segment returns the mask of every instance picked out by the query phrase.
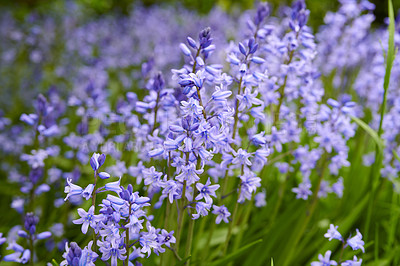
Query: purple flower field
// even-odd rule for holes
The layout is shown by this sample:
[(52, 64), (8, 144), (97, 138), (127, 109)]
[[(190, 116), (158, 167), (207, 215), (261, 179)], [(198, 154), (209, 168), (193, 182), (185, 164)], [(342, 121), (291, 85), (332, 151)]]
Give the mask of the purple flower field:
[(306, 265), (317, 266), (400, 265), (400, 178), (400, 58), (396, 55), (400, 42), (400, 17), (390, 1), (382, 3), (387, 7), (387, 18), (382, 26), (373, 25), (375, 5), (366, 0), (339, 0), (338, 9), (326, 12), (323, 24), (315, 30), (308, 25), (313, 16), (303, 0), (296, 0), (289, 6), (274, 7), (266, 2), (255, 3), (254, 9), (228, 12), (217, 6), (205, 15), (170, 5), (143, 6), (135, 3), (128, 14), (90, 15), (78, 2), (68, 1), (47, 13), (32, 12), (23, 19), (18, 19), (8, 10), (0, 10), (0, 194), (2, 215), (0, 219), (0, 265), (6, 265), (225, 265)]

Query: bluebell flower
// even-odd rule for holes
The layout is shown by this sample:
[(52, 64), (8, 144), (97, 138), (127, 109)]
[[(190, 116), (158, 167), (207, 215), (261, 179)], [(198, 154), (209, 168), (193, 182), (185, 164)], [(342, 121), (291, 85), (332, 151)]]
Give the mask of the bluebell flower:
[(15, 243), (13, 243), (9, 245), (8, 250), (12, 249), (15, 252), (7, 255), (2, 258), (3, 261), (8, 262), (15, 262), (25, 264), (28, 262), (29, 262), (31, 253), (29, 249), (25, 249), (21, 246)]
[(338, 265), (336, 261), (330, 259), (331, 255), (332, 252), (329, 249), (325, 254), (324, 256), (320, 254), (318, 256), (319, 262), (313, 262), (312, 261), (311, 266), (325, 266)]
[(118, 242), (118, 240), (113, 240), (107, 245), (102, 245), (99, 249), (101, 253), (102, 251), (102, 255), (101, 260), (106, 261), (111, 258), (111, 266), (117, 266), (118, 264), (118, 258), (119, 260), (123, 260), (127, 257), (124, 255), (126, 251), (125, 247), (121, 247)]
[(235, 158), (233, 158), (232, 163), (233, 164), (247, 165), (250, 166), (252, 165), (251, 161), (249, 159), (252, 155), (253, 154), (246, 152), (248, 151), (241, 149), (243, 148), (238, 148), (240, 149), (236, 152), (237, 151), (233, 151)]
[(94, 206), (91, 206), (87, 213), (84, 209), (80, 208), (78, 210), (78, 214), (79, 214), (81, 218), (74, 220), (73, 221), (74, 224), (82, 224), (82, 229), (81, 229), (83, 234), (86, 234), (89, 226), (90, 224), (90, 227), (95, 228), (95, 224), (101, 220), (101, 216), (97, 215), (94, 214)]
[(198, 183), (196, 185), (197, 190), (199, 191), (199, 195), (197, 195), (195, 199), (198, 200), (200, 200), (204, 198), (207, 203), (212, 203), (213, 200), (212, 200), (211, 196), (216, 197), (215, 191), (221, 186), (219, 184), (211, 185), (210, 187), (211, 182), (209, 177), (205, 185)]
[(332, 186), (332, 192), (336, 194), (339, 198), (342, 198), (343, 194), (344, 187), (343, 182), (343, 178), (341, 177), (340, 176), (336, 183), (335, 182)]
[(229, 223), (229, 220), (228, 220), (231, 215), (231, 214), (228, 210), (224, 205), (220, 206), (213, 205), (213, 209), (212, 213), (216, 215), (217, 215), (216, 222), (216, 224), (221, 224), (219, 223), (223, 220), (225, 223)]
[(38, 118), (39, 117), (35, 114), (28, 114), (28, 115), (24, 113), (24, 114), (21, 115), (20, 118), (21, 121), (24, 122), (29, 125), (32, 126), (37, 122)]
[(264, 131), (259, 133), (255, 135), (254, 134), (251, 138), (251, 142), (252, 141), (254, 145), (258, 146), (266, 144), (266, 140), (265, 133)]
[(3, 233), (0, 233), (0, 245), (4, 244), (5, 243), (7, 239), (4, 237), (3, 238)]
[(163, 172), (158, 172), (156, 171), (154, 166), (151, 167), (143, 171), (144, 183), (146, 185), (151, 185), (157, 187), (161, 187), (163, 182), (161, 178), (163, 174), (161, 173)]
[(121, 190), (120, 186), (121, 176), (118, 181), (111, 182), (106, 184), (104, 187), (105, 190), (108, 191), (113, 191), (117, 193), (119, 193)]
[(364, 241), (362, 239), (362, 234), (358, 231), (360, 230), (356, 229), (357, 234), (354, 237), (347, 239), (347, 243), (353, 250), (357, 250), (360, 249), (364, 252), (365, 252), (364, 245)]
[(171, 247), (171, 243), (172, 244), (176, 243), (176, 238), (173, 236), (174, 232), (174, 231), (169, 232), (164, 229), (162, 229), (161, 232), (162, 233), (158, 235), (158, 242), (162, 244), (164, 244), (168, 247)]
[(96, 171), (104, 164), (106, 156), (105, 155), (105, 154), (94, 153), (91, 158), (90, 160), (90, 164), (93, 170)]
[(160, 247), (160, 243), (158, 242), (157, 241), (158, 236), (154, 227), (152, 226), (151, 226), (150, 222), (147, 222), (146, 225), (148, 232), (143, 232), (140, 237), (139, 240), (140, 245), (142, 246), (141, 251), (143, 253), (147, 253), (149, 258), (151, 253), (151, 249), (156, 250)]
[(163, 198), (168, 197), (169, 200), (171, 204), (172, 204), (175, 199), (177, 199), (181, 198), (182, 190), (183, 185), (180, 183), (173, 180), (169, 180), (164, 183), (162, 195)]
[(255, 193), (256, 189), (261, 186), (261, 178), (257, 177), (255, 173), (251, 171), (246, 168), (243, 175), (240, 176), (241, 182), (241, 188), (240, 192), (241, 192), (238, 199), (238, 202), (244, 202), (245, 199), (251, 200), (252, 194)]
[(34, 235), (36, 231), (36, 225), (39, 221), (39, 218), (32, 213), (30, 212), (25, 215), (24, 226), (26, 230), (29, 234)]
[(48, 231), (46, 231), (44, 232), (38, 233), (35, 237), (35, 239), (39, 240), (46, 239), (52, 236), (52, 233)]
[(362, 262), (362, 259), (357, 260), (359, 259), (355, 256), (354, 255), (353, 260), (347, 260), (341, 263), (341, 266), (361, 266)]
[(217, 87), (217, 90), (212, 94), (211, 99), (218, 102), (226, 102), (226, 100), (232, 93), (231, 91), (223, 90), (222, 90)]
[(93, 189), (94, 191), (94, 186), (93, 184), (89, 184), (83, 191), (82, 193), (82, 197), (86, 199), (87, 200), (92, 197)]
[(199, 101), (193, 98), (191, 98), (190, 97), (189, 102), (183, 101), (181, 103), (181, 108), (184, 113), (184, 117), (191, 116), (200, 117), (202, 114), (203, 107), (199, 105)]
[(108, 179), (110, 176), (110, 174), (106, 172), (102, 172), (98, 173), (98, 176), (102, 179)]
[(296, 193), (296, 198), (299, 199), (307, 200), (310, 195), (312, 195), (312, 191), (310, 190), (311, 186), (311, 185), (310, 181), (307, 180), (303, 182), (299, 184), (300, 185), (296, 188), (294, 188), (293, 187), (292, 192)]
[(343, 240), (342, 236), (341, 235), (337, 230), (338, 226), (334, 226), (333, 224), (330, 224), (330, 228), (328, 229), (327, 233), (324, 234), (324, 237), (328, 238), (330, 242), (332, 239)]
[(186, 180), (188, 186), (196, 182), (200, 179), (198, 175), (202, 174), (205, 171), (202, 169), (196, 169), (196, 165), (194, 163), (190, 163), (182, 167), (181, 172), (180, 174), (175, 177), (178, 181), (183, 183)]
[(63, 262), (62, 261), (61, 265), (67, 265), (65, 264), (72, 265), (79, 265), (80, 257), (81, 259), (82, 252), (81, 248), (78, 246), (76, 242), (71, 242), (69, 248), (66, 242), (66, 252), (64, 256), (63, 257), (67, 260)]
[(203, 217), (208, 215), (208, 211), (209, 212), (212, 205), (210, 203), (200, 202), (196, 202), (196, 204), (195, 208), (197, 213), (193, 214), (192, 215), (193, 219), (197, 219), (201, 216), (203, 216)]
[(83, 189), (79, 186), (72, 183), (72, 179), (67, 179), (67, 185), (64, 190), (64, 193), (67, 193), (67, 195), (65, 199), (63, 200), (65, 201), (70, 197), (72, 196), (81, 195), (83, 191)]
[(32, 155), (26, 154), (22, 154), (21, 156), (21, 160), (23, 161), (27, 161), (28, 164), (34, 169), (41, 167), (44, 167), (44, 160), (48, 157), (48, 153), (44, 150), (42, 149), (38, 149), (40, 150), (32, 150)]
[(254, 198), (255, 200), (255, 206), (259, 208), (262, 207), (266, 206), (267, 202), (266, 201), (266, 192), (264, 191), (257, 193)]
[(317, 196), (320, 198), (322, 198), (326, 197), (328, 193), (332, 192), (332, 188), (330, 186), (328, 181), (322, 180), (320, 186)]

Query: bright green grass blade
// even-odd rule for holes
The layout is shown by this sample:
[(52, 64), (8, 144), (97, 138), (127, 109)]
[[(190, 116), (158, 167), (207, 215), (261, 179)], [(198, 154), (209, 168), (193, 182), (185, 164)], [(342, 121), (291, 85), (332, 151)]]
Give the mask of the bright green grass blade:
[(54, 266), (59, 266), (59, 265), (55, 259), (52, 259), (51, 264)]
[(391, 71), (393, 64), (393, 62), (395, 57), (394, 38), (395, 26), (395, 22), (392, 1), (390, 0), (388, 2), (389, 16), (389, 20), (390, 20), (388, 29), (389, 33), (388, 46), (386, 68), (383, 88), (384, 86), (384, 95), (382, 104), (381, 109), (380, 126), (379, 124), (378, 136), (381, 136), (382, 132), (382, 127), (384, 115), (386, 107), (387, 99), (387, 95), (389, 86)]
[(217, 261), (210, 264), (210, 265), (215, 266), (220, 265), (224, 265), (232, 261), (246, 251), (251, 248), (255, 245), (260, 244), (258, 243), (262, 242), (262, 239), (259, 239), (241, 248), (225, 257)]
[(351, 115), (351, 119), (355, 122), (369, 134), (367, 135), (370, 135), (377, 145), (380, 151), (382, 151), (384, 146), (384, 145), (381, 139), (377, 133), (377, 132), (373, 130), (370, 126), (360, 119), (356, 117), (352, 116)]
[[(393, 8), (392, 1), (388, 0), (389, 18), (390, 20), (388, 30), (389, 34), (387, 58), (385, 75), (384, 80), (384, 94), (382, 103), (381, 108), (380, 121), (379, 128), (377, 133), (379, 140), (383, 130), (382, 126), (386, 107), (388, 90), (389, 86), (391, 71), (395, 55), (394, 46), (394, 38), (395, 24)], [(375, 155), (375, 161), (372, 167), (370, 181), (370, 188), (372, 193), (369, 204), (367, 212), (366, 224), (365, 229), (364, 235), (365, 239), (368, 239), (369, 230), (372, 217), (373, 205), (375, 197), (376, 190), (380, 181), (380, 170), (382, 166), (383, 157), (383, 153), (382, 148), (377, 145)]]

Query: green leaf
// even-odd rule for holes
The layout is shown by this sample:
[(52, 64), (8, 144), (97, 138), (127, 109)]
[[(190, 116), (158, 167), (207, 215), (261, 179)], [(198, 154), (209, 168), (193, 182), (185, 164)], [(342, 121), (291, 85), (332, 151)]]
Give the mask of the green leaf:
[(53, 260), (52, 258), (51, 264), (54, 266), (59, 266), (59, 265), (54, 258)]
[(272, 257), (271, 260), (271, 266), (274, 266), (274, 262)]
[(383, 120), (385, 111), (386, 110), (387, 96), (389, 85), (392, 67), (395, 56), (394, 37), (395, 27), (395, 22), (392, 1), (390, 0), (388, 2), (389, 16), (389, 20), (390, 20), (388, 28), (389, 34), (388, 45), (387, 58), (385, 74), (383, 88), (384, 86), (384, 93), (383, 100), (381, 108), (380, 122), (378, 132), (378, 136), (381, 136), (383, 130), (382, 129)]
[(365, 122), (358, 118), (353, 116), (350, 116), (353, 121), (354, 121), (370, 135), (373, 139), (377, 145), (381, 152), (383, 149), (384, 145), (381, 139), (378, 135), (376, 131), (375, 131), (368, 125)]
[(393, 8), (392, 2), (393, 1), (389, 0), (388, 4), (389, 14), (389, 25), (388, 29), (389, 33), (388, 47), (387, 60), (386, 70), (384, 80), (384, 87), (385, 91), (386, 91), (389, 85), (391, 70), (392, 68), (395, 55), (394, 41), (395, 23), (394, 13)]
[(214, 266), (221, 265), (225, 265), (230, 262), (232, 261), (246, 251), (255, 245), (260, 243), (261, 241), (262, 243), (262, 239), (259, 239), (243, 247), (232, 253), (217, 261), (210, 264), (208, 264)]

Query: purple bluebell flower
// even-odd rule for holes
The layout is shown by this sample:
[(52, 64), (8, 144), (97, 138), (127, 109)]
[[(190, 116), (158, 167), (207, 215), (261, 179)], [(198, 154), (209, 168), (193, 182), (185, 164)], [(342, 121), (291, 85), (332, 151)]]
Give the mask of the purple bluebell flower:
[(328, 181), (322, 180), (320, 186), (319, 190), (317, 195), (318, 195), (319, 198), (325, 198), (328, 194), (328, 193), (332, 192), (332, 188), (330, 186)]
[(233, 151), (235, 158), (233, 158), (232, 163), (233, 164), (247, 165), (250, 166), (252, 165), (251, 161), (249, 159), (252, 155), (253, 154), (249, 153), (245, 150), (241, 148), (238, 148), (240, 149), (236, 152), (237, 151)]
[(207, 203), (212, 203), (213, 200), (212, 200), (211, 196), (216, 197), (215, 191), (221, 186), (219, 184), (211, 185), (210, 187), (211, 182), (209, 177), (206, 183), (206, 184), (197, 183), (196, 186), (197, 190), (199, 191), (199, 195), (197, 195), (195, 199), (198, 200), (200, 200), (204, 198)]
[(256, 189), (261, 186), (261, 178), (257, 177), (255, 173), (247, 169), (245, 169), (244, 174), (240, 176), (241, 182), (241, 186), (239, 198), (238, 197), (238, 202), (244, 202), (245, 199), (251, 200), (252, 194), (255, 193)]
[(94, 213), (94, 206), (91, 206), (87, 213), (84, 209), (80, 208), (78, 209), (78, 213), (81, 218), (78, 219), (73, 221), (74, 224), (82, 224), (82, 229), (81, 229), (83, 234), (86, 234), (88, 230), (89, 225), (91, 226), (89, 227), (95, 228), (96, 223), (100, 221), (101, 217), (102, 216), (96, 215)]
[(332, 186), (332, 192), (336, 194), (338, 196), (336, 197), (342, 198), (343, 194), (344, 187), (343, 182), (343, 178), (341, 177), (340, 176), (336, 183), (335, 182)]
[(7, 239), (4, 237), (3, 238), (3, 233), (0, 233), (0, 245), (4, 244), (5, 243)]
[(34, 235), (36, 231), (36, 225), (39, 221), (39, 218), (32, 213), (27, 213), (25, 217), (24, 226), (26, 230), (29, 234)]
[(231, 215), (231, 214), (228, 210), (224, 205), (220, 206), (213, 205), (213, 209), (212, 213), (216, 215), (217, 215), (216, 222), (216, 224), (221, 224), (219, 223), (223, 220), (225, 223), (229, 223), (229, 220), (228, 220)]
[(294, 188), (293, 187), (292, 192), (296, 193), (296, 198), (299, 199), (307, 200), (310, 195), (312, 195), (312, 191), (310, 190), (311, 186), (311, 185), (310, 181), (307, 180), (303, 182), (299, 184), (300, 185), (296, 188)]
[(66, 201), (69, 197), (73, 196), (80, 195), (83, 193), (83, 189), (79, 186), (72, 183), (72, 179), (67, 179), (67, 185), (64, 190), (64, 193), (67, 193), (67, 195), (65, 199), (63, 200)]
[(93, 170), (96, 171), (104, 164), (106, 156), (105, 155), (105, 154), (94, 153), (91, 158), (90, 160), (90, 164)]
[(38, 149), (40, 150), (32, 150), (32, 155), (26, 154), (22, 154), (21, 156), (21, 160), (23, 161), (27, 161), (28, 164), (34, 169), (40, 167), (44, 167), (44, 160), (48, 157), (48, 153), (44, 150), (42, 149)]
[(117, 193), (119, 193), (121, 190), (120, 186), (121, 178), (121, 176), (118, 181), (111, 182), (106, 184), (104, 187), (105, 190), (108, 191), (113, 191)]
[(124, 255), (126, 251), (125, 247), (121, 247), (118, 242), (120, 242), (117, 240), (112, 240), (112, 241), (107, 244), (109, 245), (102, 245), (99, 250), (102, 254), (101, 260), (106, 261), (111, 258), (111, 265), (113, 266), (117, 266), (118, 264), (118, 258), (119, 260), (123, 260), (127, 257)]
[(83, 191), (82, 193), (82, 197), (86, 199), (87, 200), (92, 197), (93, 189), (94, 191), (94, 186), (93, 184), (89, 184)]
[(110, 174), (106, 172), (102, 172), (98, 173), (98, 176), (102, 179), (108, 179), (110, 176)]
[(266, 201), (266, 192), (264, 191), (257, 193), (254, 198), (255, 200), (255, 206), (259, 208), (262, 207), (266, 206), (267, 202)]
[(173, 234), (174, 234), (174, 231), (169, 232), (164, 229), (162, 229), (161, 232), (162, 233), (158, 235), (158, 239), (159, 243), (164, 244), (168, 247), (171, 247), (171, 243), (172, 244), (176, 243), (176, 239)]
[(327, 233), (324, 234), (324, 237), (328, 238), (330, 242), (333, 239), (342, 240), (342, 236), (341, 235), (338, 231), (338, 229), (337, 231), (338, 226), (334, 226), (333, 224), (330, 224), (330, 228), (328, 229)]
[(318, 255), (319, 262), (313, 262), (312, 261), (311, 266), (325, 266), (338, 265), (336, 261), (330, 259), (331, 255), (332, 252), (329, 249), (325, 254), (324, 256), (321, 254)]
[(213, 204), (201, 202), (196, 202), (196, 204), (195, 208), (197, 213), (193, 214), (192, 215), (193, 219), (197, 219), (201, 217), (199, 216), (203, 216), (203, 217), (208, 215), (208, 211), (209, 212), (212, 205)]
[(364, 245), (364, 241), (362, 239), (362, 234), (358, 231), (360, 230), (356, 229), (356, 236), (355, 236), (351, 238), (347, 239), (347, 244), (354, 250), (356, 250), (360, 249), (364, 252), (365, 252)]
[(357, 260), (359, 259), (355, 256), (354, 255), (353, 260), (347, 260), (341, 263), (341, 266), (361, 266), (362, 262), (362, 259)]

